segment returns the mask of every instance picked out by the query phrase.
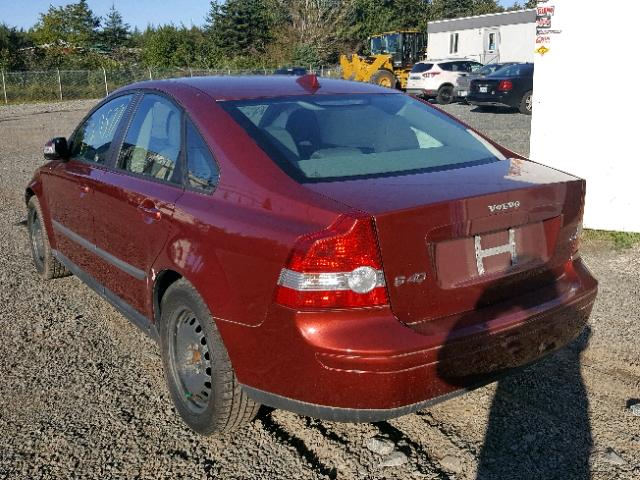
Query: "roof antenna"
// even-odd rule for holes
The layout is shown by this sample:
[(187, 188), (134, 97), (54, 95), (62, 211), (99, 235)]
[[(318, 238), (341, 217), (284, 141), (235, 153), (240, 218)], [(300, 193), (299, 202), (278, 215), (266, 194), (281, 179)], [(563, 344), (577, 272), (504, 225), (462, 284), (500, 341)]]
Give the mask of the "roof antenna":
[(316, 74), (314, 73), (310, 73), (299, 77), (296, 81), (301, 86), (306, 90), (313, 93), (320, 88), (320, 84)]

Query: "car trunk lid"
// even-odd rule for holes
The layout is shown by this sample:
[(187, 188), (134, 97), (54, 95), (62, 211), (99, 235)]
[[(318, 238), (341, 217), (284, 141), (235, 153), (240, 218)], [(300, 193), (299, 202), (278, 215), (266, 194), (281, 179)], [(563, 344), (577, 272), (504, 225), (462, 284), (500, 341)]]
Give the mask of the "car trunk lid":
[(386, 282), (392, 309), (401, 322), (415, 324), (472, 310), (477, 307), (479, 301), (490, 304), (548, 285), (563, 273), (563, 266), (571, 255), (570, 243), (581, 218), (584, 182), (569, 175), (530, 161), (512, 159), (471, 167), (413, 175), (350, 181), (310, 184), (310, 188), (374, 216)]
[(496, 79), (482, 78), (471, 80), (470, 89), (472, 93), (495, 95), (500, 81)]

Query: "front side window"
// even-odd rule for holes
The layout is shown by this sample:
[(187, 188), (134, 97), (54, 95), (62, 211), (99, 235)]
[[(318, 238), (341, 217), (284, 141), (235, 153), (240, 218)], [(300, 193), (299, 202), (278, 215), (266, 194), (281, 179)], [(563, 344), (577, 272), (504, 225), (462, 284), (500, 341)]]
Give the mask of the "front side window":
[(186, 146), (187, 168), (187, 183), (190, 187), (208, 192), (214, 189), (218, 181), (219, 171), (216, 163), (213, 158), (207, 145), (191, 121), (187, 119), (186, 126)]
[(372, 54), (378, 54), (382, 53), (384, 49), (382, 37), (373, 37), (371, 38), (371, 42), (370, 49)]
[(334, 95), (286, 97), (224, 102), (219, 103), (247, 132), (265, 152), (290, 175), (301, 183), (390, 176), (461, 167), (505, 159), (493, 146), (473, 132), (436, 110), (408, 96), (400, 94), (367, 94), (361, 95)]
[(400, 37), (398, 34), (391, 34), (385, 36), (386, 48), (386, 53), (396, 53), (399, 51)]
[(108, 153), (118, 127), (131, 100), (134, 95), (123, 95), (112, 100), (99, 107), (77, 130), (72, 140), (71, 153), (71, 158), (93, 162), (101, 164), (106, 163)]
[(138, 106), (127, 132), (119, 155), (118, 164), (119, 168), (130, 172), (151, 177), (160, 180), (178, 183), (179, 179), (176, 172), (181, 148), (181, 111), (171, 102), (162, 96), (151, 94), (145, 94)]

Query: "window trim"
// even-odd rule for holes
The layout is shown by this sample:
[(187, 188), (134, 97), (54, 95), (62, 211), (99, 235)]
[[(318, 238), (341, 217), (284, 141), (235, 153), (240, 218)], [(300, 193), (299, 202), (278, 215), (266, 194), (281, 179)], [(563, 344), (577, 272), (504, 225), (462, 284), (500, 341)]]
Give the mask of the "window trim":
[[(492, 30), (487, 32), (487, 45), (486, 45), (488, 54), (489, 53), (496, 53), (498, 49), (498, 35), (497, 37), (498, 32), (496, 30)], [(493, 46), (491, 39), (493, 35)]]
[(449, 55), (458, 54), (459, 50), (459, 32), (451, 32), (449, 38)]
[[(183, 175), (183, 184), (185, 191), (188, 191), (205, 195), (212, 195), (217, 189), (220, 183), (221, 173), (219, 165), (213, 153), (209, 144), (205, 139), (195, 122), (187, 115), (183, 115), (183, 129), (184, 161), (184, 167), (182, 171)], [(214, 186), (214, 187), (209, 190), (191, 186), (188, 180), (188, 159), (187, 152), (188, 148), (187, 143), (187, 134), (186, 130), (187, 124), (187, 120), (190, 122), (206, 146), (211, 158), (217, 169), (218, 173), (218, 180)]]
[[(122, 134), (117, 145), (117, 155), (115, 151), (108, 166), (112, 172), (130, 176), (177, 188), (184, 190), (183, 171), (185, 153), (184, 132), (184, 124), (183, 119), (185, 115), (185, 109), (171, 96), (162, 91), (153, 89), (137, 89), (137, 99), (135, 107), (130, 113), (128, 119), (126, 127), (123, 129)], [(163, 97), (175, 107), (180, 112), (181, 118), (181, 143), (179, 155), (175, 165), (178, 172), (174, 174), (177, 178), (176, 182), (164, 180), (148, 175), (135, 172), (118, 167), (118, 162), (124, 141), (139, 106), (145, 94), (149, 94)]]
[[(488, 158), (456, 164), (428, 167), (406, 171), (388, 172), (383, 174), (369, 173), (344, 177), (306, 177), (285, 158), (280, 150), (273, 146), (269, 139), (265, 139), (264, 135), (258, 127), (235, 107), (238, 103), (264, 100), (263, 96), (249, 99), (237, 100), (227, 100), (219, 103), (227, 114), (240, 126), (251, 141), (276, 165), (287, 175), (299, 184), (317, 184), (337, 182), (346, 182), (354, 180), (360, 180), (397, 177), (442, 171), (452, 170), (502, 161), (497, 158)], [(426, 107), (432, 109), (434, 114), (452, 122), (462, 129), (470, 129), (467, 125), (451, 115), (435, 107), (425, 100), (397, 92), (390, 92), (370, 94), (357, 93), (353, 94), (342, 94), (346, 96), (352, 95), (357, 96), (380, 95), (403, 95), (413, 101), (420, 103)], [(275, 99), (294, 99), (304, 96), (298, 95), (275, 96)], [(488, 142), (495, 147), (494, 143)], [(488, 141), (484, 136), (483, 140)], [(337, 96), (341, 94), (331, 94)], [(476, 134), (475, 130), (470, 130)]]
[(119, 150), (120, 135), (128, 124), (133, 107), (137, 105), (138, 93), (132, 90), (126, 90), (108, 96), (94, 106), (82, 119), (76, 126), (68, 138), (70, 149), (79, 130), (97, 110), (118, 98), (129, 95), (132, 97), (119, 123), (106, 156), (105, 162), (101, 163), (95, 162), (79, 157), (70, 157), (68, 161), (73, 161), (103, 169), (104, 170), (109, 168), (113, 160), (115, 150)]

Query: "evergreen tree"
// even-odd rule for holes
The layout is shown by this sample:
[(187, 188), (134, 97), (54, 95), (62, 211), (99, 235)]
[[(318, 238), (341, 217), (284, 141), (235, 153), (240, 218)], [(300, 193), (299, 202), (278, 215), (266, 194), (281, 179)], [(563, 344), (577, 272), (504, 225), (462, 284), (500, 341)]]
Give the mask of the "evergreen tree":
[(265, 0), (228, 0), (224, 3), (219, 0), (212, 0), (207, 26), (213, 50), (223, 57), (244, 56), (256, 56), (264, 54), (269, 43), (273, 38), (274, 17), (269, 7), (272, 2)]
[(124, 22), (122, 15), (116, 10), (113, 4), (104, 21), (104, 25), (100, 37), (105, 46), (112, 50), (125, 46), (128, 46), (130, 37), (130, 26)]
[(0, 69), (9, 70), (26, 68), (24, 60), (20, 54), (19, 49), (30, 45), (27, 35), (23, 30), (19, 30), (14, 27), (10, 27), (4, 24), (0, 24)]

